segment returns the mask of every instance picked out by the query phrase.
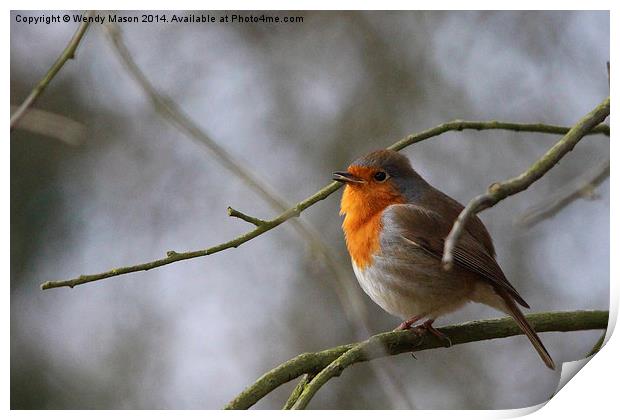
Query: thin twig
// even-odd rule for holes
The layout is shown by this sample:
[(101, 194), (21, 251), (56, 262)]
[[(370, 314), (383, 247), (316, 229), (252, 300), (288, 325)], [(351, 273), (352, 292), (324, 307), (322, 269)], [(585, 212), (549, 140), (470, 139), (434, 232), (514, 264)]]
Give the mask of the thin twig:
[[(72, 279), (56, 281), (49, 281), (41, 285), (42, 290), (60, 287), (71, 287), (95, 281), (130, 273), (148, 270), (184, 260), (210, 255), (231, 248), (235, 248), (276, 227), (288, 220), (298, 216), (305, 210), (320, 201), (325, 199), (340, 188), (342, 184), (338, 182), (332, 182), (271, 220), (267, 220), (268, 224), (260, 226), (246, 233), (228, 241), (206, 249), (179, 253), (175, 251), (172, 256), (140, 264), (121, 267), (100, 273), (80, 276)], [(566, 133), (571, 129), (567, 127), (551, 126), (543, 124), (521, 124), (492, 121), (487, 122), (465, 121), (455, 121), (446, 123), (425, 131), (405, 137), (388, 148), (394, 150), (400, 150), (408, 146), (439, 135), (446, 132), (468, 129), (483, 130), (493, 130), (497, 129), (504, 130), (537, 133)], [(605, 125), (600, 125), (587, 134), (609, 134), (609, 127)]]
[[(455, 120), (437, 126), (422, 132), (408, 136), (388, 147), (388, 149), (398, 151), (408, 146), (450, 131), (476, 130), (477, 131), (496, 130), (548, 134), (567, 134), (571, 128), (563, 126), (551, 125), (540, 123), (518, 123), (495, 121), (471, 121)], [(590, 131), (587, 135), (602, 134), (609, 137), (610, 133), (610, 129), (608, 125), (601, 124)]]
[[(446, 342), (431, 334), (426, 334), (420, 337), (408, 331), (392, 331), (376, 335), (363, 342), (343, 345), (318, 352), (301, 354), (266, 373), (226, 405), (226, 409), (245, 409), (249, 408), (279, 386), (305, 374), (318, 375), (303, 389), (307, 394), (316, 392), (316, 389), (309, 390), (312, 382), (316, 381), (322, 371), (344, 354), (355, 348), (354, 356), (346, 359), (347, 365), (342, 364), (338, 367), (330, 369), (330, 375), (339, 373), (350, 364), (398, 354), (444, 347)], [(537, 332), (564, 332), (607, 328), (609, 311), (571, 311), (569, 312), (549, 312), (525, 315), (528, 321)], [(504, 338), (523, 334), (521, 330), (511, 318), (506, 318), (476, 321), (438, 328), (455, 345), (492, 339)]]
[(592, 111), (575, 124), (562, 138), (539, 159), (524, 172), (520, 175), (500, 183), (495, 183), (490, 186), (488, 192), (480, 195), (471, 200), (459, 215), (445, 241), (442, 262), (445, 269), (451, 269), (453, 261), (453, 251), (469, 219), (478, 213), (493, 206), (502, 200), (526, 189), (550, 170), (569, 152), (573, 149), (580, 140), (609, 115), (610, 111), (610, 98), (608, 97)]
[(524, 212), (515, 222), (518, 226), (529, 228), (544, 220), (553, 216), (573, 202), (581, 198), (586, 198), (591, 199), (596, 197), (595, 188), (607, 179), (610, 174), (610, 161), (606, 160), (582, 177), (577, 183), (563, 187), (540, 203), (533, 206)]
[(252, 224), (256, 226), (260, 226), (268, 224), (270, 222), (251, 216), (247, 215), (229, 206), (227, 210), (229, 216), (238, 218)]
[[(29, 95), (10, 118), (10, 129), (12, 131), (29, 107), (33, 105), (38, 98), (67, 61), (74, 58), (76, 50), (90, 24), (87, 19), (82, 22), (61, 54), (45, 75), (34, 88)], [(93, 11), (86, 12), (86, 17), (92, 16)]]

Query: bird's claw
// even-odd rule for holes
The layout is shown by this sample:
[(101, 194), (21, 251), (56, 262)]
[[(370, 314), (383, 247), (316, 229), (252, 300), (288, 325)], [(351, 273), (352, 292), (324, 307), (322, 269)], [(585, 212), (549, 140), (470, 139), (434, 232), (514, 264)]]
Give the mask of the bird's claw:
[(432, 320), (427, 321), (421, 324), (412, 327), (412, 322), (409, 320), (401, 323), (394, 331), (403, 330), (409, 330), (417, 336), (420, 337), (427, 333), (430, 333), (445, 343), (444, 347), (448, 348), (452, 346), (450, 338), (443, 333), (432, 326)]
[(433, 327), (431, 323), (425, 323), (421, 326), (436, 337), (447, 344), (444, 347), (448, 348), (452, 346), (452, 343), (449, 337), (440, 331)]

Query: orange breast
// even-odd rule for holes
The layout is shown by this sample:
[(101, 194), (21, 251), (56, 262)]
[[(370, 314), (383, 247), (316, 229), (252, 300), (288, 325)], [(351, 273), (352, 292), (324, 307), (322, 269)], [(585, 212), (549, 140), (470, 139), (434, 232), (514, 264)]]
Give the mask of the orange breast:
[(380, 245), (379, 241), (381, 226), (381, 213), (377, 213), (363, 223), (358, 223), (351, 217), (346, 217), (343, 226), (347, 247), (353, 261), (359, 269), (365, 269), (368, 265), (372, 263), (372, 257), (380, 251)]
[(381, 214), (388, 205), (405, 203), (405, 199), (392, 187), (387, 183), (378, 185), (368, 184), (351, 186), (347, 185), (344, 190), (341, 205), (341, 213), (346, 215), (342, 226), (345, 236), (347, 247), (353, 261), (359, 269), (363, 269), (372, 263), (373, 256), (380, 253)]

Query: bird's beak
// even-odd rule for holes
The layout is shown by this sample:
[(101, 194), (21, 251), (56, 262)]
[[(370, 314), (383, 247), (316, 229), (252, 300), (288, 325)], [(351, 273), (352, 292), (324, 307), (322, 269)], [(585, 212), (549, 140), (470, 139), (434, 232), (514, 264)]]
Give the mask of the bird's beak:
[(334, 171), (332, 180), (338, 181), (344, 183), (349, 183), (362, 184), (366, 183), (366, 181), (359, 177), (348, 172), (335, 172)]

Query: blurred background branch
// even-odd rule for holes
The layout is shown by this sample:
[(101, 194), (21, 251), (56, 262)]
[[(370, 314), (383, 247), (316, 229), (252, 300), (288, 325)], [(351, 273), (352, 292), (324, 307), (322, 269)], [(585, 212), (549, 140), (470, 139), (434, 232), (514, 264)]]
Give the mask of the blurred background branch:
[[(70, 118), (54, 113), (34, 108), (29, 108), (27, 112), (23, 115), (16, 124), (15, 128), (26, 130), (32, 133), (38, 134), (57, 139), (71, 146), (78, 146), (83, 143), (86, 133), (86, 127), (82, 124)], [(11, 106), (11, 112), (17, 112), (17, 106)]]
[[(10, 121), (10, 127), (12, 131), (26, 112), (32, 106), (67, 61), (74, 58), (77, 48), (81, 41), (89, 26), (89, 22), (86, 20), (81, 23), (73, 36), (63, 51), (42, 79), (37, 84), (28, 96), (12, 115)], [(85, 14), (86, 18), (92, 16), (94, 11), (90, 11)]]
[[(304, 353), (284, 363), (263, 375), (228, 404), (225, 409), (247, 409), (279, 386), (302, 375), (307, 374), (315, 376), (303, 388), (292, 407), (294, 409), (304, 409), (316, 392), (330, 379), (341, 374), (344, 369), (353, 364), (391, 355), (445, 347), (445, 341), (430, 333), (420, 335), (407, 331), (392, 331), (373, 336), (363, 342), (344, 345), (314, 353)], [(571, 311), (569, 312), (549, 312), (525, 315), (527, 319), (537, 332), (566, 332), (607, 328), (609, 311)], [(450, 341), (453, 345), (500, 338), (504, 338), (523, 334), (516, 324), (509, 316), (505, 318), (476, 321), (438, 328)]]
[(563, 186), (549, 197), (529, 208), (514, 222), (518, 225), (525, 228), (529, 228), (546, 219), (552, 217), (564, 208), (573, 202), (580, 199), (585, 199), (592, 200), (598, 198), (596, 191), (596, 187), (609, 178), (610, 172), (610, 161), (606, 160), (583, 175), (576, 183)]

